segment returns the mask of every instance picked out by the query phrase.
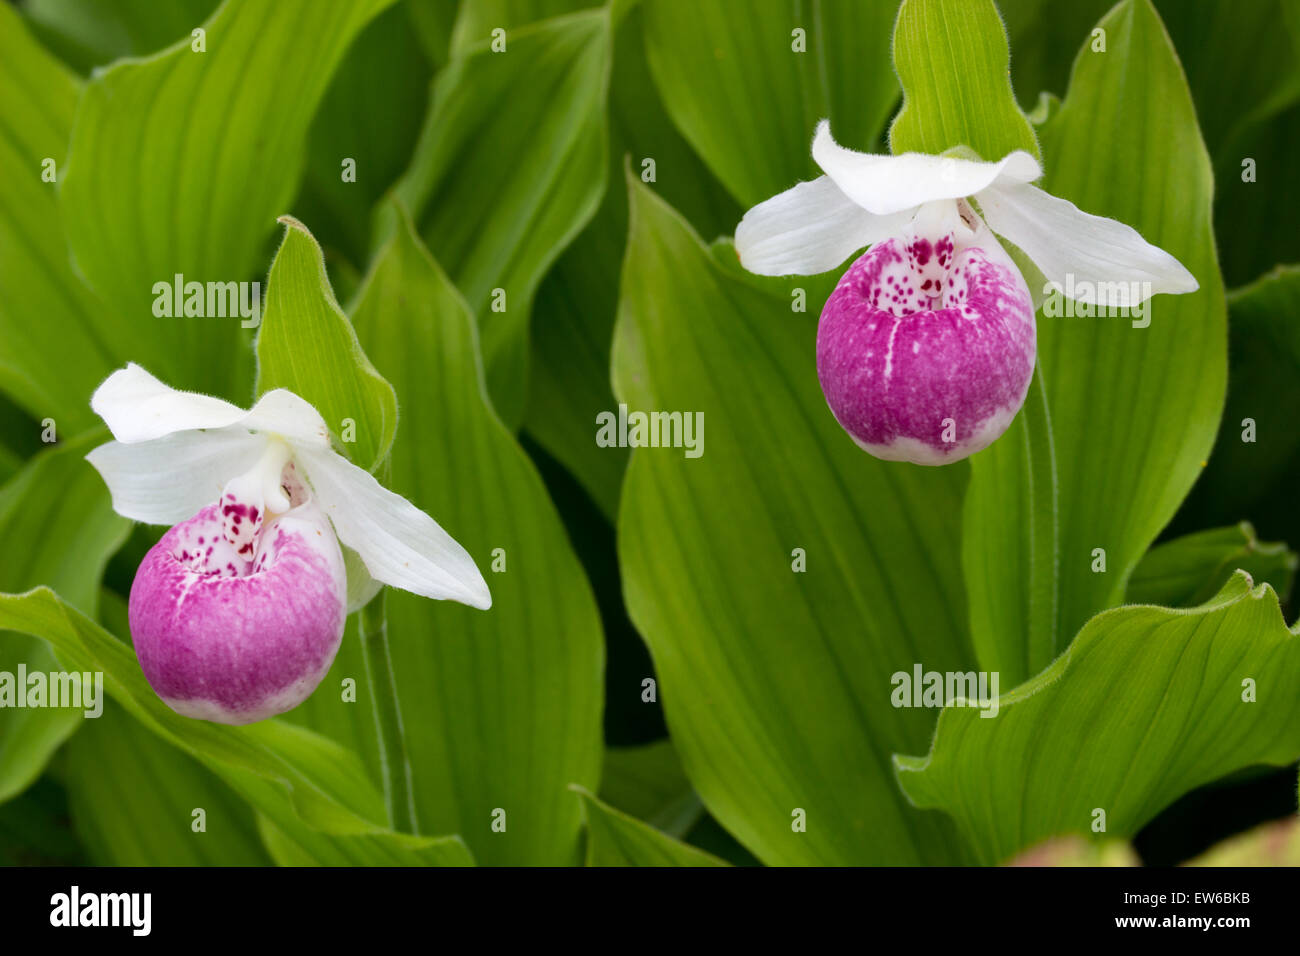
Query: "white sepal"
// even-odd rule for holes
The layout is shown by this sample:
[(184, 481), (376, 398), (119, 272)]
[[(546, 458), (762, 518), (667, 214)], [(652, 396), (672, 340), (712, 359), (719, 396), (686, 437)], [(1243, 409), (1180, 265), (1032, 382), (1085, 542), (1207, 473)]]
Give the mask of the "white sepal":
[[(1147, 242), (1136, 230), (1121, 222), (1083, 212), (1072, 203), (1029, 185), (996, 183), (976, 195), (986, 222), (992, 229), (1018, 246), (1052, 283), (1081, 290), (1074, 298), (1083, 303), (1129, 309), (1155, 294), (1193, 292), (1199, 287), (1196, 278), (1171, 254)], [(1111, 293), (1105, 302), (1098, 302), (1100, 290)]]
[(1027, 183), (1042, 176), (1042, 171), (1036, 159), (1026, 151), (1016, 150), (994, 163), (916, 153), (905, 153), (894, 156), (861, 153), (839, 145), (832, 138), (828, 122), (824, 120), (818, 125), (811, 153), (817, 164), (853, 202), (875, 215), (888, 215), (941, 199), (956, 199), (970, 196), (996, 182)]
[(248, 411), (219, 398), (170, 388), (137, 364), (129, 363), (125, 368), (115, 371), (98, 387), (91, 399), (91, 407), (105, 422), (117, 441), (130, 444), (153, 440), (184, 431), (219, 429), (236, 426), (280, 435), (296, 443), (321, 448), (329, 446), (329, 430), (313, 405), (293, 393), (283, 389), (269, 391)]
[(132, 444), (110, 441), (90, 451), (85, 457), (100, 473), (110, 492), (113, 509), (124, 517), (150, 524), (173, 525), (192, 518), (198, 511), (218, 500), (228, 482), (252, 468), (260, 460), (268, 440), (238, 427), (204, 431), (186, 431)]
[(105, 422), (116, 439), (127, 444), (153, 440), (179, 431), (223, 428), (234, 424), (247, 415), (246, 411), (224, 400), (196, 393), (177, 390), (167, 386), (138, 365), (130, 362), (125, 368), (115, 371), (98, 387), (91, 399), (91, 407)]
[(910, 215), (907, 211), (890, 216), (876, 216), (854, 203), (826, 175), (810, 182), (802, 183), (759, 204), (746, 212), (735, 232), (735, 247), (743, 267), (751, 273), (768, 276), (819, 274), (837, 266), (859, 249), (897, 234), (906, 224)]
[(404, 498), (382, 487), (372, 475), (331, 451), (299, 448), (297, 458), (323, 510), (329, 515), (340, 541), (357, 552), (370, 575), (380, 582), (430, 598), (455, 600), (483, 610), (491, 606), (490, 592), (472, 557), (429, 516)]

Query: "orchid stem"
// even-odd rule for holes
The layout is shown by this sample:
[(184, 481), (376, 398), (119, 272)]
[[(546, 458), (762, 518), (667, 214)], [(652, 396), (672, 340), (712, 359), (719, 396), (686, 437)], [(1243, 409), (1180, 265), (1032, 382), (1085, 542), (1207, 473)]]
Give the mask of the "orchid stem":
[(404, 732), (388, 638), (386, 614), (386, 588), (359, 611), (358, 623), (373, 705), (386, 808), (391, 826), (398, 832), (419, 833), (410, 763), (404, 743)]

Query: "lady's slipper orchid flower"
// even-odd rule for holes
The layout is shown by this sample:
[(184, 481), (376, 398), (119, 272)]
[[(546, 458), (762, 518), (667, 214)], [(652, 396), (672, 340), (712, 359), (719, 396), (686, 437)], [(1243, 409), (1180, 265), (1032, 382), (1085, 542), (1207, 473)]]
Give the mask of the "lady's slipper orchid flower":
[(1195, 292), (1198, 282), (1178, 261), (1123, 223), (1089, 214), (1029, 184), (1043, 174), (1034, 156), (1018, 150), (993, 163), (912, 153), (895, 156), (867, 155), (837, 145), (825, 120), (816, 131), (811, 154), (825, 174), (767, 200), (747, 212), (735, 232), (735, 246), (743, 267), (759, 275), (819, 274), (837, 266), (859, 248), (871, 246), (845, 273), (822, 310), (817, 339), (818, 375), (832, 413), (859, 446), (878, 458), (934, 465), (960, 460), (987, 446), (1004, 432), (1025, 400), (1035, 362), (1034, 300), (1020, 272), (992, 231), (1017, 244), (1056, 289), (1069, 289), (1079, 301), (1122, 309), (1135, 307), (1153, 294)]
[[(492, 602), (485, 582), (469, 554), (425, 513), (331, 450), (328, 426), (313, 406), (287, 389), (270, 390), (248, 411), (216, 398), (170, 388), (134, 363), (108, 377), (90, 402), (115, 437), (86, 456), (107, 483), (116, 512), (144, 523), (174, 525), (142, 561), (131, 590), (128, 621), (142, 669), (159, 698), (179, 714), (230, 724), (250, 723), (291, 709), (311, 694), (329, 669), (340, 644), (350, 600), (363, 604), (383, 583), (435, 599), (451, 599), (485, 610)], [(360, 558), (345, 565), (340, 541)]]

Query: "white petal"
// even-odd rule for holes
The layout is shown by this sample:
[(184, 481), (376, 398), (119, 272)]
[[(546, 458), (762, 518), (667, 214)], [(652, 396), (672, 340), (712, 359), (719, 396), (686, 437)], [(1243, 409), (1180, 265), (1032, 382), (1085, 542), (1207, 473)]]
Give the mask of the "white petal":
[(112, 441), (93, 449), (85, 458), (99, 471), (110, 491), (114, 510), (125, 517), (151, 524), (173, 525), (193, 517), (203, 508), (217, 501), (228, 481), (254, 467), (266, 447), (266, 439), (238, 428), (204, 431), (184, 431), (153, 440), (128, 444)]
[(735, 248), (745, 270), (760, 275), (815, 275), (836, 267), (858, 249), (898, 234), (909, 220), (910, 210), (884, 217), (873, 215), (850, 200), (829, 177), (823, 176), (810, 182), (802, 183), (757, 205), (746, 212), (735, 232)]
[(138, 365), (132, 363), (110, 375), (98, 388), (91, 399), (91, 407), (106, 423), (117, 440), (127, 444), (152, 440), (183, 430), (222, 428), (239, 422), (248, 412), (224, 400), (196, 393), (180, 391), (167, 386)]
[(470, 555), (429, 516), (402, 497), (382, 487), (373, 476), (329, 450), (298, 448), (296, 457), (324, 511), (330, 516), (340, 541), (357, 552), (371, 576), (379, 581), (430, 598), (455, 600), (484, 610), (491, 606), (489, 589)]
[(315, 407), (294, 393), (284, 389), (275, 389), (264, 394), (253, 407), (238, 421), (241, 427), (280, 435), (294, 445), (328, 450), (330, 443), (328, 427)]
[(871, 213), (885, 215), (912, 208), (926, 202), (971, 196), (995, 182), (1027, 183), (1043, 174), (1037, 160), (1026, 151), (1015, 151), (995, 163), (908, 152), (897, 156), (865, 154), (840, 146), (832, 138), (828, 122), (823, 120), (818, 127), (812, 147), (813, 158), (821, 168), (850, 199)]
[(1169, 253), (1145, 241), (1137, 231), (1121, 222), (1083, 212), (1067, 200), (1055, 197), (1033, 186), (999, 183), (986, 189), (976, 196), (988, 226), (1022, 248), (1049, 280), (1066, 289), (1079, 289), (1073, 297), (1079, 302), (1123, 308), (1135, 306), (1153, 294), (1193, 292), (1199, 287), (1196, 278)]

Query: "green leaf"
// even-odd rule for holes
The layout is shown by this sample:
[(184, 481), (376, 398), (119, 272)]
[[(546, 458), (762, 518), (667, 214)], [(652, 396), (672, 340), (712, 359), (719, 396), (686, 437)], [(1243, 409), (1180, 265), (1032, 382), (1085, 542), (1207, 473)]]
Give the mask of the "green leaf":
[(896, 757), (901, 786), (918, 806), (942, 809), (953, 817), (984, 863), (995, 863), (1048, 837), (1066, 833), (1089, 834), (1098, 809), (1105, 811), (1106, 837), (1129, 837), (1183, 793), (1253, 764), (1285, 765), (1300, 756), (1300, 639), (1283, 623), (1274, 591), (1267, 585), (1252, 587), (1249, 576), (1238, 572), (1212, 601), (1191, 611), (1127, 606), (1102, 613), (1088, 622), (1068, 649), (1048, 670), (998, 699), (999, 713), (991, 720), (974, 707), (945, 707), (928, 757)]
[(831, 119), (838, 141), (852, 148), (869, 149), (882, 140), (885, 123), (898, 105), (899, 87), (897, 75), (889, 68), (889, 41), (898, 13), (894, 0), (813, 0), (811, 5), (801, 3), (796, 6), (796, 20), (803, 20), (803, 13), (811, 18), (816, 55), (825, 74), (826, 115)]
[[(596, 415), (616, 407), (610, 382), (610, 354), (618, 297), (619, 276), (627, 234), (627, 199), (623, 189), (608, 189), (596, 216), (554, 266), (541, 285), (534, 310), (526, 429), (545, 449), (572, 473), (611, 523), (616, 520), (618, 496), (627, 459), (625, 448), (601, 448), (594, 441)], [(637, 6), (618, 24), (610, 96), (610, 149), (611, 181), (617, 181), (629, 159), (641, 171), (645, 158), (655, 161), (655, 186), (707, 236), (729, 233), (742, 213), (704, 166), (666, 116), (645, 59), (642, 9)]]
[(38, 421), (51, 416), (66, 434), (75, 434), (94, 423), (88, 396), (115, 365), (111, 325), (102, 305), (71, 269), (57, 201), (57, 184), (43, 180), (44, 163), (51, 161), (60, 180), (80, 87), (79, 81), (38, 46), (10, 4), (0, 5), (0, 130), (0, 233), (0, 338), (6, 343), (0, 355), (0, 388)]
[(43, 587), (21, 595), (0, 594), (0, 626), (40, 637), (51, 645), (69, 670), (103, 672), (105, 692), (151, 731), (201, 761), (281, 828), (329, 845), (332, 851), (359, 865), (417, 865), (437, 862), (444, 852), (445, 840), (396, 833), (375, 822), (384, 818), (383, 798), (370, 782), (356, 755), (316, 734), (275, 719), (243, 727), (230, 727), (182, 717), (165, 706), (148, 686), (132, 649)]
[[(481, 864), (563, 864), (575, 859), (580, 826), (579, 807), (565, 788), (571, 781), (594, 788), (600, 772), (603, 641), (594, 597), (535, 468), (488, 405), (480, 372), (473, 319), (465, 303), (399, 213), (400, 227), (378, 257), (352, 316), (362, 343), (404, 400), (403, 435), (391, 453), (392, 488), (429, 512), (473, 555), (490, 583), (494, 606), (487, 612), (394, 591), (386, 596), (393, 671), (405, 726), (420, 830), (461, 833)], [(504, 810), (505, 832), (493, 831), (494, 811)]]
[(1300, 417), (1300, 265), (1279, 267), (1249, 286), (1229, 293), (1229, 385), (1227, 402), (1216, 443), (1203, 473), (1179, 518), (1190, 529), (1224, 523), (1247, 517), (1267, 535), (1300, 542), (1300, 509), (1294, 508), (1296, 476), (1300, 475), (1300, 431), (1293, 425)]
[(0, 490), (0, 539), (12, 546), (0, 550), (0, 588), (22, 590), (41, 584), (54, 588), (71, 605), (88, 613), (96, 612), (101, 578), (108, 561), (128, 536), (133, 523), (112, 511), (109, 493), (100, 476), (83, 460), (86, 453), (110, 437), (102, 428), (70, 441), (58, 443), (35, 457)]
[(963, 511), (963, 569), (971, 606), (971, 634), (982, 670), (1001, 672), (1003, 679), (1015, 685), (1041, 670), (1058, 654), (1057, 617), (1060, 568), (1058, 529), (1059, 486), (1053, 434), (1041, 368), (1037, 370), (1022, 410), (1003, 437), (972, 460), (972, 476)]
[(1297, 555), (1283, 543), (1263, 543), (1258, 540), (1253, 527), (1246, 521), (1235, 526), (1193, 533), (1156, 546), (1143, 557), (1128, 583), (1127, 602), (1135, 604), (1153, 604), (1171, 607), (1192, 607), (1210, 600), (1238, 569), (1246, 571), (1255, 582), (1267, 583), (1284, 599), (1289, 593), (1297, 565)]
[[(69, 603), (93, 615), (98, 605), (99, 583), (108, 561), (126, 539), (131, 523), (113, 513), (106, 486), (82, 456), (108, 435), (101, 431), (53, 448), (36, 457), (0, 489), (0, 540), (8, 545), (0, 551), (0, 590), (23, 591), (42, 582), (58, 590)], [(20, 793), (39, 776), (53, 752), (82, 725), (82, 710), (58, 708), (22, 709), (0, 707), (0, 803)], [(6, 633), (0, 643), (0, 670), (14, 675), (21, 663), (29, 674), (64, 670), (46, 643), (24, 636)]]
[[(528, 324), (533, 299), (544, 274), (595, 213), (606, 186), (606, 102), (612, 30), (608, 10), (599, 10), (548, 20), (510, 33), (506, 53), (495, 53), (485, 42), (455, 57), (435, 80), (432, 105), (410, 166), (394, 191), (413, 215), (422, 238), (464, 295), (479, 324), (484, 365), (492, 398), (503, 419), (513, 428), (522, 421), (527, 388)], [(384, 238), (397, 228), (387, 205), (377, 235)]]
[(204, 25), (206, 53), (193, 51), (189, 37), (149, 59), (121, 61), (94, 76), (78, 106), (68, 167), (61, 189), (61, 212), (77, 267), (120, 319), (114, 340), (116, 350), (177, 386), (244, 401), (248, 383), (250, 334), (239, 317), (156, 317), (154, 287), (182, 274), (186, 282), (236, 282), (252, 277), (270, 226), (297, 190), (308, 126), (333, 70), (362, 26), (393, 0), (367, 0), (347, 5), (338, 16), (321, 16), (313, 0), (288, 0), (270, 5), (249, 0), (227, 0)]
[(0, 435), (0, 483), (7, 482), (22, 468), (30, 454), (27, 449), (19, 446), (29, 445), (33, 433), (39, 433), (40, 428), (4, 395), (0, 392), (0, 415), (4, 415), (10, 424)]
[(573, 789), (581, 798), (586, 817), (588, 838), (586, 866), (602, 867), (650, 866), (655, 867), (726, 867), (726, 862), (679, 841), (603, 802), (584, 789), (575, 785)]
[(387, 594), (380, 588), (380, 593), (356, 615), (374, 723), (376, 744), (379, 750), (386, 808), (389, 820), (396, 829), (412, 833), (419, 830), (409, 749), (404, 728), (387, 622)]
[(21, 795), (0, 805), (0, 866), (60, 865), (65, 866), (86, 865), (85, 851), (76, 839), (68, 814), (66, 795), (51, 775), (45, 775)]
[[(1204, 139), (1215, 167), (1214, 215), (1217, 235), (1233, 237), (1219, 246), (1222, 270), (1229, 285), (1246, 284), (1271, 265), (1300, 258), (1300, 235), (1277, 210), (1295, 208), (1300, 201), (1291, 159), (1300, 147), (1300, 109), (1295, 105), (1300, 93), (1300, 8), (1291, 0), (1256, 0), (1248, 4), (1194, 0), (1157, 0), (1156, 4), (1186, 74)], [(1035, 102), (1041, 89), (1064, 94), (1071, 62), (1082, 45), (1092, 56), (1104, 61), (1114, 49), (1107, 35), (1105, 53), (1098, 49), (1103, 39), (1093, 28), (1112, 5), (1112, 0), (1075, 0), (1067, 4), (1038, 0), (1000, 0), (1015, 53), (1011, 66), (1017, 94), (1027, 106)], [(1243, 162), (1249, 158), (1255, 171), (1249, 181), (1243, 181)]]
[(1004, 20), (1014, 55), (1010, 65), (1010, 73), (1019, 102), (1027, 109), (1038, 102), (1042, 92), (1063, 96), (1067, 86), (1071, 64), (1082, 44), (1094, 42), (1091, 33), (1097, 22), (1114, 4), (1114, 0), (1079, 0), (1066, 4), (1043, 0), (998, 0), (997, 7)]
[[(259, 364), (257, 393), (285, 387), (309, 401), (320, 411), (334, 435), (345, 437), (340, 447), (360, 466), (372, 469), (384, 458), (392, 444), (397, 422), (397, 401), (392, 386), (377, 372), (361, 348), (353, 328), (337, 302), (326, 274), (321, 250), (305, 225), (287, 216), (280, 219), (287, 229), (269, 273), (265, 314), (256, 347)], [(355, 446), (346, 440), (346, 432), (355, 430)]]
[(1184, 66), (1205, 142), (1210, 145), (1216, 161), (1225, 160), (1239, 169), (1241, 154), (1233, 155), (1236, 137), (1247, 128), (1273, 115), (1300, 99), (1300, 10), (1293, 0), (1258, 0), (1249, 4), (1215, 3), (1207, 4), (1193, 0), (1158, 0), (1157, 6)]
[[(676, 128), (661, 98), (647, 58), (647, 5), (637, 4), (619, 21), (610, 91), (612, 181), (620, 181), (628, 160), (645, 181), (644, 159), (655, 160), (652, 188), (683, 214), (703, 237), (730, 235), (744, 212)], [(620, 252), (627, 239), (627, 197), (624, 188), (608, 189), (605, 205), (615, 208), (618, 227), (617, 245)], [(609, 277), (617, 287), (618, 268)]]
[(149, 0), (25, 0), (21, 8), (37, 34), (57, 54), (84, 74), (96, 67), (124, 57), (148, 55), (184, 36), (207, 19), (217, 5), (216, 0), (169, 0), (165, 3)]
[(445, 65), (450, 55), (451, 37), (458, 11), (459, 0), (409, 0), (404, 4), (425, 57), (436, 71)]
[(1295, 176), (1295, 157), (1300, 150), (1300, 106), (1293, 106), (1280, 115), (1244, 130), (1216, 165), (1215, 225), (1218, 236), (1232, 238), (1220, 246), (1225, 277), (1230, 285), (1245, 285), (1276, 264), (1300, 261), (1300, 232), (1290, 227), (1289, 217), (1280, 211), (1300, 207), (1300, 179)]
[(679, 758), (670, 739), (640, 746), (612, 748), (606, 751), (600, 789), (600, 800), (674, 837), (683, 839), (703, 814), (703, 807), (683, 769)]
[[(369, 253), (372, 208), (400, 176), (415, 145), (427, 106), (432, 68), (410, 19), (419, 11), (436, 15), (439, 2), (424, 1), (390, 6), (361, 31), (335, 73), (311, 124), (303, 190), (294, 206), (296, 219), (310, 223), (331, 267), (341, 259), (356, 268), (364, 268)], [(447, 56), (444, 47), (439, 63)]]
[(515, 30), (535, 22), (571, 13), (582, 9), (601, 5), (589, 0), (475, 0), (475, 2), (461, 4), (451, 36), (452, 55), (463, 54), (490, 41), (495, 29), (507, 30), (507, 46)]
[[(830, 415), (815, 375), (814, 323), (791, 311), (791, 283), (743, 276), (714, 257), (670, 207), (633, 179), (631, 225), (614, 353), (615, 391), (631, 411), (701, 413), (707, 425), (702, 456), (691, 460), (681, 448), (645, 448), (634, 452), (625, 481), (619, 519), (619, 554), (628, 611), (651, 649), (671, 734), (688, 775), (711, 813), (766, 864), (907, 863), (961, 860), (961, 842), (934, 817), (913, 812), (895, 786), (887, 754), (902, 741), (928, 741), (933, 715), (890, 705), (891, 675), (921, 661), (928, 669), (963, 670), (970, 659), (958, 562), (958, 509), (967, 474), (965, 466), (934, 469), (880, 462), (859, 451)], [(807, 832), (794, 832), (796, 808), (806, 811)]]
[[(1059, 476), (1061, 588), (1057, 635), (1072, 635), (1094, 612), (1120, 602), (1130, 573), (1193, 485), (1209, 452), (1223, 405), (1226, 373), (1225, 306), (1210, 223), (1211, 172), (1179, 61), (1149, 0), (1124, 0), (1102, 22), (1109, 39), (1105, 58), (1081, 50), (1065, 102), (1041, 132), (1046, 172), (1043, 188), (1091, 213), (1125, 222), (1182, 262), (1201, 283), (1198, 293), (1157, 297), (1147, 303), (1149, 327), (1135, 327), (1129, 318), (1039, 318), (1039, 359), (1045, 375)], [(1105, 550), (1105, 572), (1095, 573), (1096, 549)], [(1125, 136), (1097, 134), (1124, 127)]]
[[(95, 866), (255, 866), (270, 863), (257, 834), (253, 812), (224, 782), (201, 764), (144, 729), (119, 706), (109, 701), (100, 717), (92, 720), (70, 741), (60, 761), (60, 774), (68, 790), (70, 807), (77, 832)], [(201, 819), (203, 830), (195, 831), (196, 820)]]
[(1011, 88), (1008, 67), (1009, 54), (1005, 31), (992, 0), (905, 0), (900, 7), (893, 40), (893, 58), (904, 92), (904, 104), (890, 127), (890, 143), (893, 153), (913, 151), (938, 154), (960, 144), (969, 147), (986, 160), (996, 160), (1017, 148), (1037, 155), (1038, 151), (1032, 127), (1017, 106)]
[[(257, 823), (264, 846), (279, 866), (330, 866), (345, 867), (378, 866), (408, 867), (414, 864), (441, 867), (466, 867), (474, 865), (474, 858), (460, 837), (423, 837), (414, 842), (408, 838), (364, 841), (335, 839), (294, 821), (277, 823), (267, 816), (259, 813)], [(408, 849), (408, 844), (417, 844), (418, 850)]]
[[(1294, 102), (1300, 91), (1300, 62), (1296, 45), (1300, 14), (1292, 0), (1256, 0), (1248, 4), (1194, 0), (1157, 0), (1155, 4), (1187, 74), (1203, 135), (1218, 161), (1236, 153), (1233, 140), (1243, 130)], [(1065, 5), (1046, 0), (1000, 0), (1015, 54), (1010, 68), (1022, 103), (1033, 104), (1041, 90), (1064, 94), (1071, 60), (1083, 44), (1098, 57), (1110, 52), (1110, 37), (1094, 34), (1095, 23), (1112, 7), (1112, 0), (1079, 0)]]
[[(711, 170), (742, 206), (750, 206), (818, 174), (808, 147), (817, 121), (829, 116), (838, 141), (860, 150), (874, 146), (899, 93), (888, 59), (889, 28), (895, 14), (894, 0), (816, 0), (806, 5), (787, 0), (752, 0), (741, 9), (725, 3), (699, 3), (692, 0), (658, 0), (645, 6), (647, 56), (668, 113)], [(802, 31), (803, 52), (798, 52), (796, 30)]]
[(610, 383), (610, 354), (618, 296), (618, 276), (627, 227), (620, 229), (612, 205), (615, 191), (611, 189), (597, 217), (569, 248), (541, 285), (534, 311), (525, 427), (530, 435), (572, 473), (611, 524), (615, 520), (622, 479), (628, 456), (625, 449), (600, 447), (595, 441), (597, 415), (616, 407)]
[[(381, 757), (375, 717), (374, 690), (368, 670), (358, 624), (358, 614), (348, 616), (342, 642), (331, 668), (316, 691), (308, 699), (280, 718), (325, 736), (358, 755), (365, 764), (370, 782), (382, 782), (385, 768)], [(344, 680), (355, 682), (348, 689), (350, 693), (345, 697)]]

